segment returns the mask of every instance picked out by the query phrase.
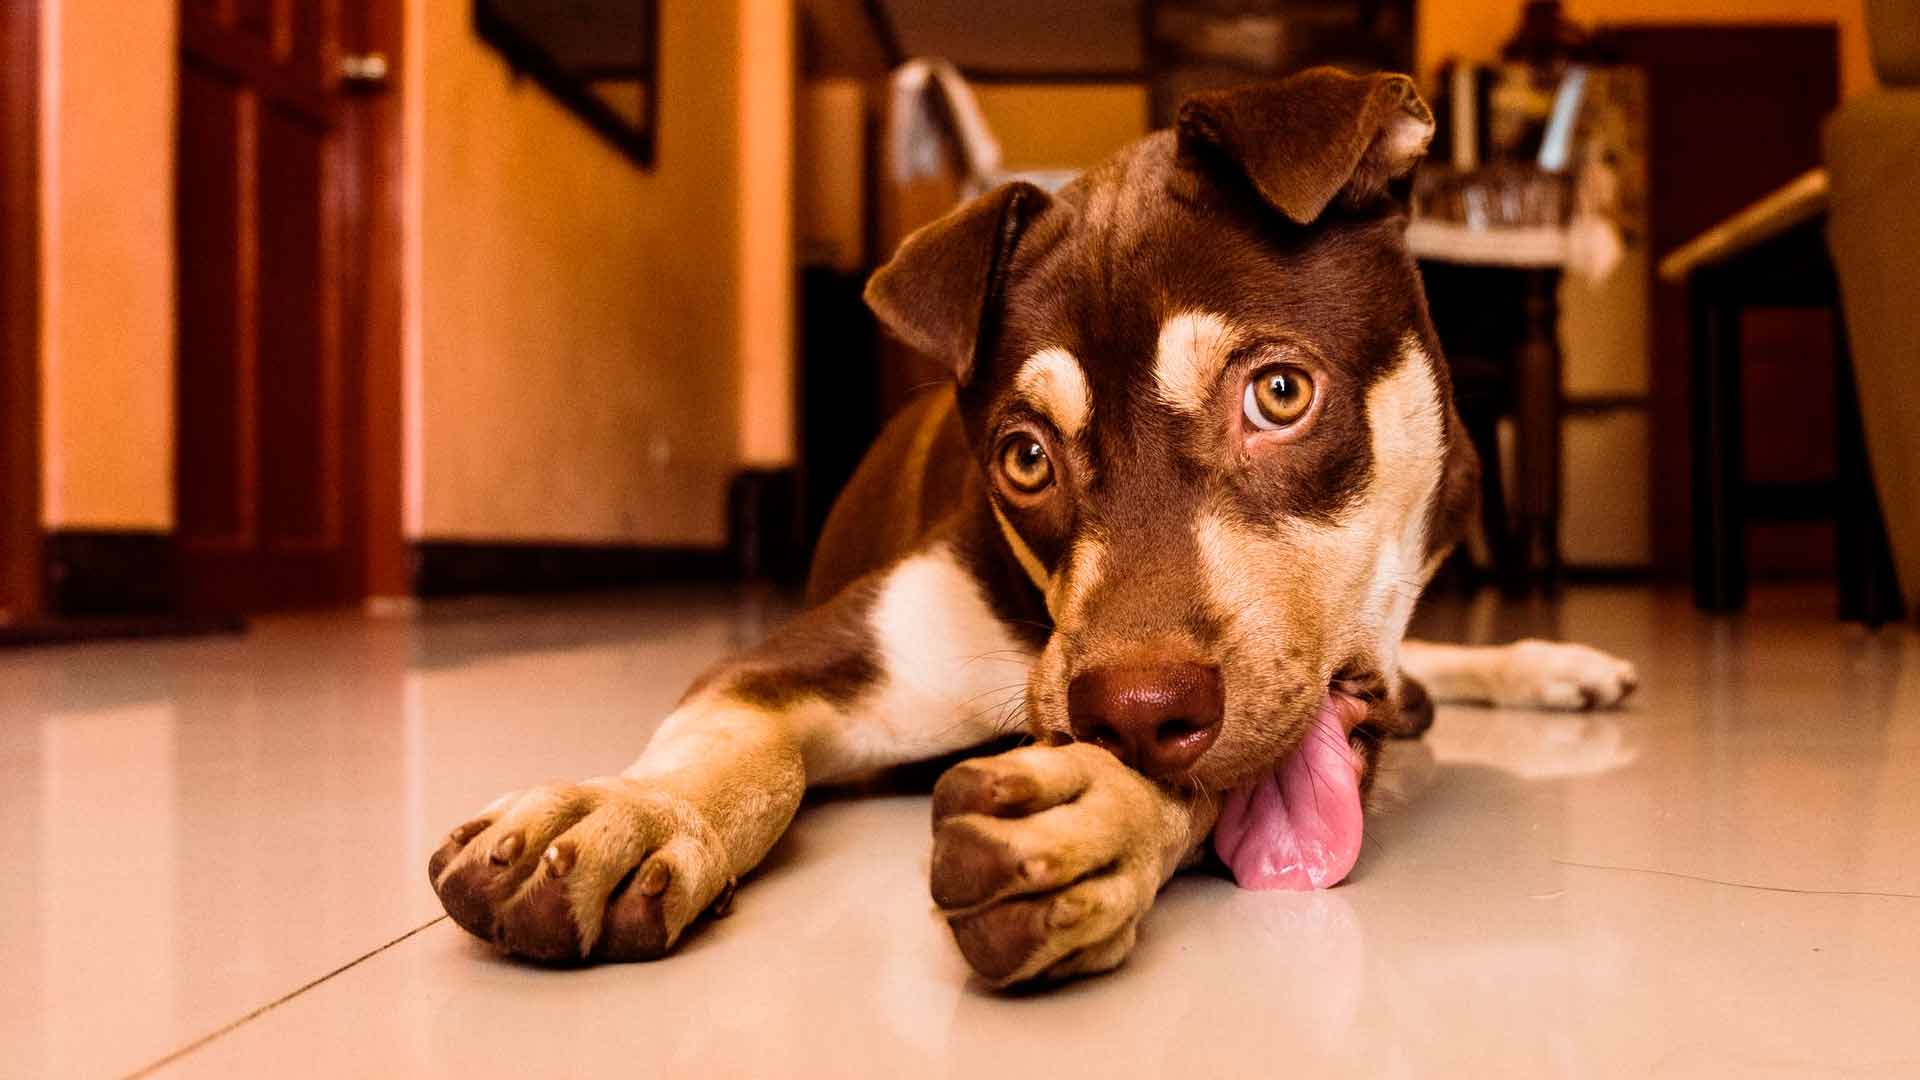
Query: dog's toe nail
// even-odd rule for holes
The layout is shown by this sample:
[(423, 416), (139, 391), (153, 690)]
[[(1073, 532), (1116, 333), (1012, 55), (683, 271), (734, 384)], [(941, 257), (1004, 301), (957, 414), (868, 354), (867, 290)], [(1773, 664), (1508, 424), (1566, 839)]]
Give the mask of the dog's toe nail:
[(664, 893), (671, 881), (671, 868), (663, 861), (657, 859), (649, 862), (643, 870), (635, 886), (642, 896), (656, 897)]
[(450, 835), (450, 839), (453, 843), (464, 845), (485, 830), (490, 822), (486, 818), (472, 820), (456, 828)]
[(994, 809), (1005, 809), (1028, 805), (1038, 798), (1038, 787), (1032, 777), (1022, 773), (1014, 773), (998, 777), (991, 785), (991, 802)]
[(505, 866), (510, 864), (519, 856), (524, 844), (523, 838), (517, 833), (513, 833), (503, 838), (495, 845), (489, 856), (489, 861), (497, 866)]
[(1090, 904), (1082, 898), (1068, 895), (1057, 898), (1051, 903), (1046, 916), (1046, 923), (1049, 928), (1062, 929), (1073, 926), (1083, 920), (1090, 912)]
[(572, 843), (556, 842), (548, 847), (543, 856), (549, 875), (555, 877), (562, 877), (569, 873), (574, 865), (577, 853)]

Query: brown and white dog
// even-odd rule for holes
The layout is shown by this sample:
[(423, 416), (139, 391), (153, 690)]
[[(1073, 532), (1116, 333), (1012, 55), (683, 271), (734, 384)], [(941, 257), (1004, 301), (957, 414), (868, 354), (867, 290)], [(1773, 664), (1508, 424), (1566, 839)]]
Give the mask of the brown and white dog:
[(507, 795), (455, 831), (429, 864), (433, 888), (458, 924), (512, 953), (551, 962), (658, 958), (769, 852), (811, 786), (979, 747), (1024, 725), (1037, 744), (961, 763), (935, 785), (932, 891), (970, 965), (996, 986), (1101, 971), (1122, 963), (1161, 885), (1212, 845), (1243, 886), (1307, 888), (1333, 885), (1352, 868), (1381, 739), (1422, 729), (1431, 711), (1414, 680), (1439, 700), (1566, 708), (1617, 704), (1635, 685), (1631, 666), (1585, 647), (1531, 642), (1475, 649), (1402, 641), (1416, 597), (1470, 519), (1478, 475), (1404, 237), (1403, 184), (1434, 126), (1408, 78), (1316, 69), (1271, 85), (1198, 95), (1183, 106), (1177, 130), (1148, 136), (1053, 196), (1021, 183), (995, 189), (912, 235), (867, 287), (870, 306), (906, 342), (951, 364), (953, 385), (922, 397), (889, 424), (831, 515), (811, 577), (808, 610), (755, 650), (704, 675), (624, 774)]

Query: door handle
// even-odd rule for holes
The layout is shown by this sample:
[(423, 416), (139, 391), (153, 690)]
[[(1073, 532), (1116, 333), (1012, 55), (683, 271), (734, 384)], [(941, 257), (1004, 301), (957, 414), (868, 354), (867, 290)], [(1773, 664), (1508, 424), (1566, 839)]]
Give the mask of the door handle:
[(386, 54), (378, 52), (343, 55), (339, 62), (339, 74), (343, 84), (349, 89), (368, 91), (383, 89), (387, 86), (390, 74), (390, 63)]

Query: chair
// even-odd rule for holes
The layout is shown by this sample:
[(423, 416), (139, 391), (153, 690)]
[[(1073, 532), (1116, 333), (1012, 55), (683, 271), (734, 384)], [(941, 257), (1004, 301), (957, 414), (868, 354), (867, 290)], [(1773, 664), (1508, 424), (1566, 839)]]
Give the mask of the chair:
[(1873, 64), (1883, 87), (1846, 102), (1831, 118), (1826, 129), (1826, 155), (1831, 186), (1827, 242), (1839, 283), (1870, 476), (1867, 498), (1877, 489), (1895, 572), (1910, 608), (1920, 608), (1920, 426), (1913, 421), (1920, 413), (1920, 304), (1915, 301), (1915, 282), (1920, 280), (1920, 7), (1911, 0), (1866, 0)]

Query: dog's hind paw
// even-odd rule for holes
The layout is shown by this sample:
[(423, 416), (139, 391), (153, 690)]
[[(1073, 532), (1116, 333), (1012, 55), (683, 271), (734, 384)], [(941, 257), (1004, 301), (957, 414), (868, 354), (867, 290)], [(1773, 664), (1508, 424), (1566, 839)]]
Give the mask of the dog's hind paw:
[(1633, 664), (1596, 649), (1580, 644), (1527, 639), (1502, 647), (1500, 661), (1491, 678), (1493, 704), (1500, 707), (1576, 710), (1619, 706), (1638, 686), (1639, 676)]
[(665, 954), (701, 911), (722, 906), (730, 889), (717, 837), (696, 807), (629, 778), (605, 778), (577, 784), (553, 784), (506, 796), (451, 833), (429, 862), (429, 879), (447, 912), (457, 924), (511, 954), (550, 963), (654, 959)]
[(1149, 909), (1164, 878), (1169, 825), (1150, 782), (1103, 750), (1085, 743), (1061, 747), (1029, 747), (956, 765), (935, 785), (931, 890), (965, 958), (977, 973), (996, 987), (1102, 972), (1118, 966), (1134, 946), (1139, 918)]

